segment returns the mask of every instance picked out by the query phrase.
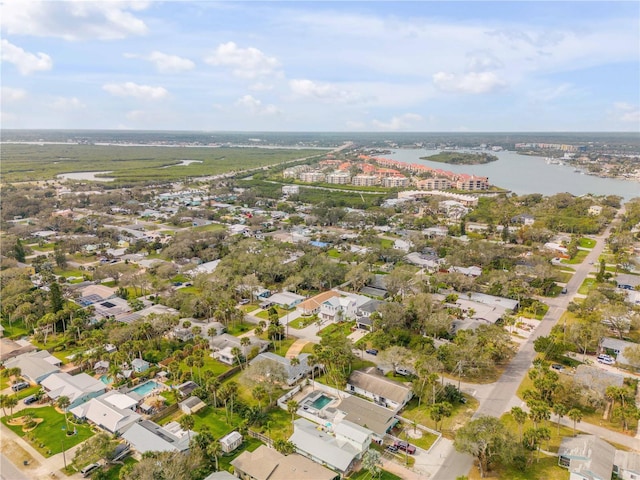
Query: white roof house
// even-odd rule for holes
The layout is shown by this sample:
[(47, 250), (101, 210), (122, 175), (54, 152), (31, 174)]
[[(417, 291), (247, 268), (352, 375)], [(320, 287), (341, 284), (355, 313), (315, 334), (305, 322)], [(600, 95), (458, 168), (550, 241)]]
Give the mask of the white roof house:
[(142, 420), (131, 425), (122, 435), (129, 445), (141, 454), (150, 451), (186, 451), (189, 447), (189, 436), (193, 437), (197, 434), (192, 431), (190, 435), (179, 427), (175, 428), (174, 421), (163, 427), (149, 420)]
[(233, 365), (235, 358), (231, 351), (234, 347), (238, 347), (244, 356), (246, 357), (253, 348), (257, 346), (260, 352), (266, 351), (270, 343), (255, 336), (249, 336), (250, 344), (246, 346), (243, 346), (239, 338), (229, 334), (225, 333), (224, 334), (214, 337), (209, 341), (213, 352), (211, 356), (224, 363), (231, 365)]
[(256, 356), (250, 363), (252, 364), (267, 360), (275, 361), (282, 365), (287, 373), (287, 384), (292, 385), (305, 376), (311, 371), (311, 369), (307, 362), (309, 354), (304, 353), (297, 356), (299, 363), (298, 365), (291, 365), (291, 359), (283, 357), (271, 352), (265, 352)]
[(412, 391), (410, 387), (381, 375), (376, 374), (363, 371), (354, 370), (347, 381), (346, 389), (350, 392), (359, 394), (371, 399), (377, 404), (397, 411), (409, 402), (412, 397)]
[(266, 300), (283, 308), (289, 309), (294, 307), (304, 301), (306, 297), (288, 291), (284, 291), (279, 293), (276, 293), (267, 298)]
[(317, 425), (303, 418), (299, 418), (294, 423), (294, 432), (289, 439), (296, 447), (296, 451), (302, 455), (307, 457), (316, 462), (334, 469), (343, 474), (348, 473), (353, 467), (354, 462), (361, 457), (364, 451), (356, 447), (350, 439), (340, 436), (336, 432), (335, 436), (317, 428)]
[[(131, 425), (138, 421), (142, 417), (137, 413), (130, 409), (138, 403), (125, 395), (114, 392), (109, 392), (106, 394), (92, 399), (70, 410), (71, 413), (78, 418), (84, 419), (113, 434), (120, 433), (127, 429)], [(127, 397), (128, 399), (120, 397)]]
[(59, 367), (62, 362), (45, 350), (24, 353), (4, 362), (5, 368), (20, 368), (22, 376), (35, 383), (39, 384), (48, 376), (59, 371)]
[(563, 438), (558, 451), (558, 464), (568, 469), (570, 473), (570, 480), (609, 480), (612, 476), (616, 448), (605, 441), (594, 435), (586, 435), (582, 434), (575, 437), (567, 437)]
[(84, 373), (73, 376), (66, 373), (61, 372), (51, 374), (40, 383), (45, 389), (49, 398), (55, 401), (59, 398), (65, 396), (69, 399), (70, 404), (67, 410), (83, 403), (105, 392), (106, 388), (104, 383)]

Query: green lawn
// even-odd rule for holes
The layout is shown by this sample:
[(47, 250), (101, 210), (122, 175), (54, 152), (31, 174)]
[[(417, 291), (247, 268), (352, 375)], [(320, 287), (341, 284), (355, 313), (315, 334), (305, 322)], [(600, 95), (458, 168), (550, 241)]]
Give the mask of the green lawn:
[(578, 250), (577, 254), (573, 258), (566, 260), (568, 259), (563, 259), (561, 262), (564, 264), (580, 264), (586, 257), (589, 253), (589, 251), (582, 250)]
[(359, 471), (354, 473), (347, 478), (351, 480), (402, 480), (401, 477), (396, 476), (396, 475), (382, 469), (380, 476), (372, 477), (368, 470), (362, 469)]
[(384, 238), (380, 240), (380, 246), (383, 248), (393, 248), (394, 242), (395, 241), (388, 239)]
[(289, 322), (289, 326), (296, 329), (302, 329), (316, 322), (318, 319), (317, 315), (310, 316), (302, 316), (295, 319)]
[[(523, 471), (515, 468), (499, 468), (486, 474), (484, 478), (486, 480), (508, 479), (511, 480), (568, 480), (570, 476), (568, 469), (558, 466), (558, 461), (557, 457), (547, 457), (541, 455), (540, 460), (533, 463), (530, 467)], [(477, 468), (474, 466), (469, 476), (469, 480), (478, 480), (481, 478)]]
[(246, 314), (247, 314), (259, 308), (259, 304), (256, 302), (251, 302), (251, 303), (244, 305), (239, 306), (239, 309)]
[[(466, 423), (477, 409), (479, 404), (477, 400), (472, 397), (465, 395), (468, 403), (455, 405), (451, 417), (444, 418), (440, 427), (440, 431), (446, 436), (450, 436), (450, 432), (458, 428)], [(417, 423), (431, 428), (435, 427), (434, 422), (430, 417), (429, 405), (425, 398), (418, 408), (418, 399), (414, 397), (401, 413), (401, 416), (412, 421), (416, 421)]]
[(214, 436), (215, 438), (219, 438), (231, 432), (241, 423), (242, 419), (240, 416), (235, 413), (231, 416), (229, 424), (226, 420), (224, 407), (213, 408), (208, 406), (193, 415), (193, 417), (195, 422), (194, 431), (200, 431), (205, 424)]
[(6, 320), (3, 319), (1, 324), (4, 330), (3, 336), (10, 339), (19, 338), (23, 336), (28, 335), (30, 332), (24, 324), (22, 320), (11, 321), (11, 324)]
[[(63, 430), (66, 426), (65, 422), (64, 415), (59, 413), (51, 406), (38, 408), (28, 408), (16, 413), (10, 417), (3, 417), (1, 421), (17, 434), (26, 440), (44, 456), (47, 457), (62, 452), (63, 448), (66, 450), (90, 438), (94, 433), (88, 425), (84, 424), (74, 425), (77, 429), (77, 434), (72, 436), (67, 436)], [(45, 420), (34, 429), (26, 434), (22, 430), (22, 425), (7, 425), (8, 418), (20, 417), (27, 414), (31, 414), (36, 418), (41, 418)], [(70, 429), (74, 428), (73, 424), (69, 422)]]
[(583, 248), (587, 248), (590, 249), (594, 248), (596, 244), (596, 240), (584, 237), (579, 239), (579, 246)]
[[(211, 372), (215, 377), (225, 372), (231, 368), (227, 365), (222, 363), (208, 355), (204, 355), (203, 359), (204, 363), (203, 367), (200, 369), (193, 367), (193, 378), (197, 383), (200, 379), (200, 375), (205, 376), (207, 371)], [(185, 360), (180, 361), (180, 367), (181, 371), (191, 371), (191, 368), (187, 366)]]
[(212, 232), (216, 231), (225, 230), (226, 228), (224, 225), (215, 223), (211, 224), (197, 227), (193, 227), (192, 229), (193, 231), (202, 232)]
[(104, 480), (119, 480), (120, 469), (125, 465), (134, 464), (138, 462), (130, 456), (128, 456), (123, 461), (124, 465), (118, 465), (120, 464), (114, 465), (107, 470), (105, 472)]
[[(410, 434), (409, 433), (408, 439), (411, 443), (425, 450), (429, 450), (436, 440), (437, 440), (438, 436), (432, 433), (426, 431), (422, 431), (423, 435), (419, 438), (414, 438), (410, 436), (413, 431), (413, 426), (405, 424), (403, 426), (405, 430), (408, 430)], [(404, 434), (402, 434), (397, 437), (401, 438), (405, 438)]]
[(332, 323), (318, 332), (318, 336), (322, 337), (331, 335), (336, 334), (347, 337), (351, 332), (351, 327), (355, 326), (355, 322), (342, 322), (340, 323)]
[(236, 336), (240, 334), (244, 333), (253, 329), (257, 326), (251, 323), (241, 322), (237, 322), (227, 326), (227, 333)]
[(591, 277), (587, 277), (578, 289), (578, 293), (580, 294), (587, 295), (591, 289), (596, 287), (597, 283), (596, 279)]
[(327, 251), (327, 255), (332, 258), (336, 258), (337, 259), (341, 257), (341, 256), (340, 252), (337, 249), (333, 248)]
[(564, 271), (559, 269), (555, 269), (554, 278), (555, 282), (566, 283), (572, 278), (573, 274), (570, 272)]

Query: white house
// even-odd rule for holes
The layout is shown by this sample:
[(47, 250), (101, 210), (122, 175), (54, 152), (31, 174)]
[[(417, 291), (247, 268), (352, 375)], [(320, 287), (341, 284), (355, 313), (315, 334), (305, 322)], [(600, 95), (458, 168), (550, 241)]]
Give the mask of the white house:
[(62, 362), (45, 350), (27, 352), (5, 361), (4, 365), (7, 369), (16, 367), (20, 368), (22, 376), (31, 382), (39, 384), (50, 375), (60, 371), (59, 367), (61, 366)]
[(275, 293), (265, 300), (281, 307), (285, 309), (292, 309), (303, 301), (304, 301), (306, 297), (293, 293), (294, 292), (282, 291), (284, 292)]
[(86, 420), (95, 425), (113, 434), (117, 434), (123, 432), (131, 425), (140, 420), (141, 416), (132, 409), (137, 405), (137, 401), (125, 394), (120, 393), (116, 391), (110, 391), (105, 394), (90, 400), (70, 410), (70, 412), (77, 418)]
[(85, 402), (94, 397), (96, 397), (105, 392), (106, 388), (104, 383), (84, 373), (73, 376), (63, 372), (58, 373), (54, 373), (46, 377), (41, 383), (50, 399), (54, 401), (64, 396), (69, 399), (70, 405), (66, 408), (68, 410)]
[(586, 435), (582, 434), (575, 437), (567, 437), (563, 438), (558, 452), (558, 463), (560, 466), (568, 469), (570, 474), (570, 480), (610, 480), (612, 476), (615, 454), (616, 449), (608, 443), (593, 435)]
[(150, 363), (140, 358), (135, 358), (131, 363), (133, 369), (136, 373), (140, 373), (144, 372), (149, 369), (150, 365)]
[(241, 344), (241, 339), (229, 334), (225, 333), (209, 340), (212, 351), (211, 356), (225, 364), (232, 365), (237, 361), (236, 356), (231, 352), (235, 347), (239, 348), (242, 355), (246, 358), (253, 349), (257, 348), (259, 353), (266, 351), (271, 343), (254, 336), (244, 337), (249, 339), (249, 344), (245, 346)]
[(264, 352), (256, 356), (250, 363), (252, 364), (266, 360), (275, 361), (283, 366), (287, 374), (287, 384), (291, 386), (301, 379), (307, 376), (311, 369), (307, 362), (309, 355), (310, 354), (302, 353), (297, 356), (300, 364), (292, 365), (291, 360), (271, 352)]
[(413, 395), (411, 388), (401, 383), (378, 374), (358, 370), (354, 370), (347, 381), (346, 390), (350, 393), (354, 393), (371, 399), (377, 404), (395, 411), (399, 410), (409, 402)]
[(141, 454), (150, 451), (174, 451), (183, 452), (189, 449), (189, 439), (195, 437), (196, 433), (183, 431), (176, 422), (171, 422), (163, 427), (149, 420), (142, 420), (133, 424), (122, 434), (122, 438), (133, 448)]
[(220, 447), (221, 445), (221, 450), (225, 453), (229, 453), (233, 451), (239, 447), (242, 443), (243, 439), (242, 435), (238, 431), (234, 431), (219, 439)]

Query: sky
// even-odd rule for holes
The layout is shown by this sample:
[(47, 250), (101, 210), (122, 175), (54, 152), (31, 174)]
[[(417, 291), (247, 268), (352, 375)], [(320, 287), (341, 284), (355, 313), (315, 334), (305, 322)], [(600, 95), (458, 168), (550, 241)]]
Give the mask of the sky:
[(1, 0), (1, 120), (3, 128), (179, 130), (216, 131), (415, 131), (419, 132), (512, 131), (640, 131), (640, 2), (472, 1), (423, 2), (419, 1), (302, 2), (298, 1), (70, 1)]

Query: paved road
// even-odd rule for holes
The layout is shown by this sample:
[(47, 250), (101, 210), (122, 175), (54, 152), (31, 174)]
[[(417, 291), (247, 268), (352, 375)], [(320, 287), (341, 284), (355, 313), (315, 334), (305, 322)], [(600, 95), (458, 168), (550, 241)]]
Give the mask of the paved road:
[(14, 465), (4, 454), (0, 454), (0, 480), (30, 480), (30, 478), (24, 475), (21, 471), (17, 469)]
[[(473, 418), (484, 415), (499, 417), (511, 408), (516, 398), (516, 391), (526, 374), (536, 354), (533, 343), (538, 337), (548, 335), (561, 316), (589, 273), (598, 262), (599, 257), (603, 250), (611, 228), (610, 225), (602, 235), (595, 237), (597, 243), (581, 264), (571, 266), (576, 270), (574, 274), (566, 286), (568, 292), (548, 302), (550, 308), (534, 332), (522, 346), (503, 374), (493, 387), (486, 398), (478, 398), (480, 405)], [(460, 476), (467, 475), (473, 465), (473, 458), (469, 455), (459, 453), (451, 448), (442, 466), (433, 478), (445, 480), (453, 480)], [(629, 443), (635, 443), (633, 438), (626, 437)], [(624, 213), (624, 207), (618, 213), (618, 217)], [(579, 425), (579, 430), (584, 426)]]

